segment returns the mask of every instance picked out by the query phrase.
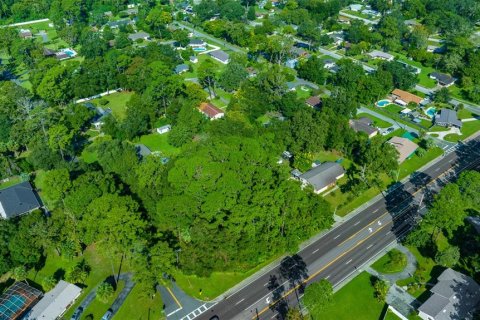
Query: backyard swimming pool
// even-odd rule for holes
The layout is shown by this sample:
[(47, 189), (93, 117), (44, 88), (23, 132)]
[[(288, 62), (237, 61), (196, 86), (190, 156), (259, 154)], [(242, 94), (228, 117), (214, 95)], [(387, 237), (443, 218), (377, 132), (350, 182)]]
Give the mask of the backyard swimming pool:
[(75, 50), (68, 48), (64, 49), (62, 49), (61, 52), (65, 53), (67, 55), (71, 58), (76, 56), (77, 54), (77, 52)]
[(389, 104), (391, 103), (391, 101), (386, 99), (382, 100), (381, 100), (377, 102), (377, 106), (380, 107), (384, 107)]
[(428, 117), (433, 118), (435, 116), (436, 112), (436, 108), (432, 107), (428, 108), (425, 112), (425, 113)]
[(206, 48), (202, 47), (197, 47), (193, 48), (193, 51), (197, 52), (201, 52), (206, 51)]
[(26, 299), (23, 296), (19, 295), (13, 295), (9, 297), (9, 300), (3, 301), (3, 302), (0, 306), (0, 318), (3, 319), (8, 319), (13, 318), (16, 313), (24, 307)]

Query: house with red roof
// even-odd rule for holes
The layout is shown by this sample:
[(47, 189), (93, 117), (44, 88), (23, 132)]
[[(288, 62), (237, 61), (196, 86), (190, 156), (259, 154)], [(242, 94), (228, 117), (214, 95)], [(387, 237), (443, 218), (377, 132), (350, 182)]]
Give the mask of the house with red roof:
[(199, 111), (202, 113), (211, 120), (219, 119), (224, 117), (225, 114), (223, 110), (219, 108), (208, 102), (202, 102), (199, 107)]

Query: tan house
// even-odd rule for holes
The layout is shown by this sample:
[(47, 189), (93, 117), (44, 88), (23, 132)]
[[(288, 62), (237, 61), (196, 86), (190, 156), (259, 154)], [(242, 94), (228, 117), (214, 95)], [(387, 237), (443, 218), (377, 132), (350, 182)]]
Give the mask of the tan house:
[(424, 99), (420, 97), (409, 92), (398, 89), (394, 89), (391, 94), (394, 101), (396, 103), (402, 106), (405, 106), (412, 102), (418, 105)]
[(313, 108), (315, 108), (320, 107), (322, 102), (320, 98), (317, 96), (310, 96), (305, 102), (307, 105)]
[(413, 153), (417, 150), (418, 146), (417, 144), (406, 138), (394, 136), (388, 142), (395, 147), (399, 154), (398, 159), (398, 163), (402, 163), (411, 156), (413, 155)]

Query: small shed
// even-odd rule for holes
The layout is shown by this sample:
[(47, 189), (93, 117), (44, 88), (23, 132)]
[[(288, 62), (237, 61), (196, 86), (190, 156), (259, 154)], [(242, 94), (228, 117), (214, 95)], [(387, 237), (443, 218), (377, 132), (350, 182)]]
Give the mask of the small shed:
[(162, 126), (156, 129), (157, 133), (161, 134), (168, 133), (170, 130), (171, 132), (171, 125), (169, 124)]

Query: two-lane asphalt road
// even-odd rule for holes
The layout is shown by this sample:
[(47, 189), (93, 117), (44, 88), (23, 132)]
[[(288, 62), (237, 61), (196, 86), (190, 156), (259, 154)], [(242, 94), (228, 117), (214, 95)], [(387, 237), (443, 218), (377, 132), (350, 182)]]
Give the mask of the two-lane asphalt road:
[(247, 319), (275, 319), (284, 304), (296, 305), (302, 293), (302, 287), (313, 281), (326, 278), (336, 287), (370, 260), (396, 241), (410, 229), (418, 213), (418, 204), (422, 202), (425, 190), (438, 189), (438, 180), (452, 177), (450, 173), (455, 172), (456, 176), (460, 171), (480, 167), (480, 138), (447, 155), (425, 170), (412, 176), (408, 182), (398, 185), (383, 198), (332, 230), (319, 239), (303, 249), (296, 255), (287, 259), (270, 271), (260, 276), (256, 280), (217, 303), (201, 314), (187, 319), (209, 320), (216, 315), (220, 320)]

